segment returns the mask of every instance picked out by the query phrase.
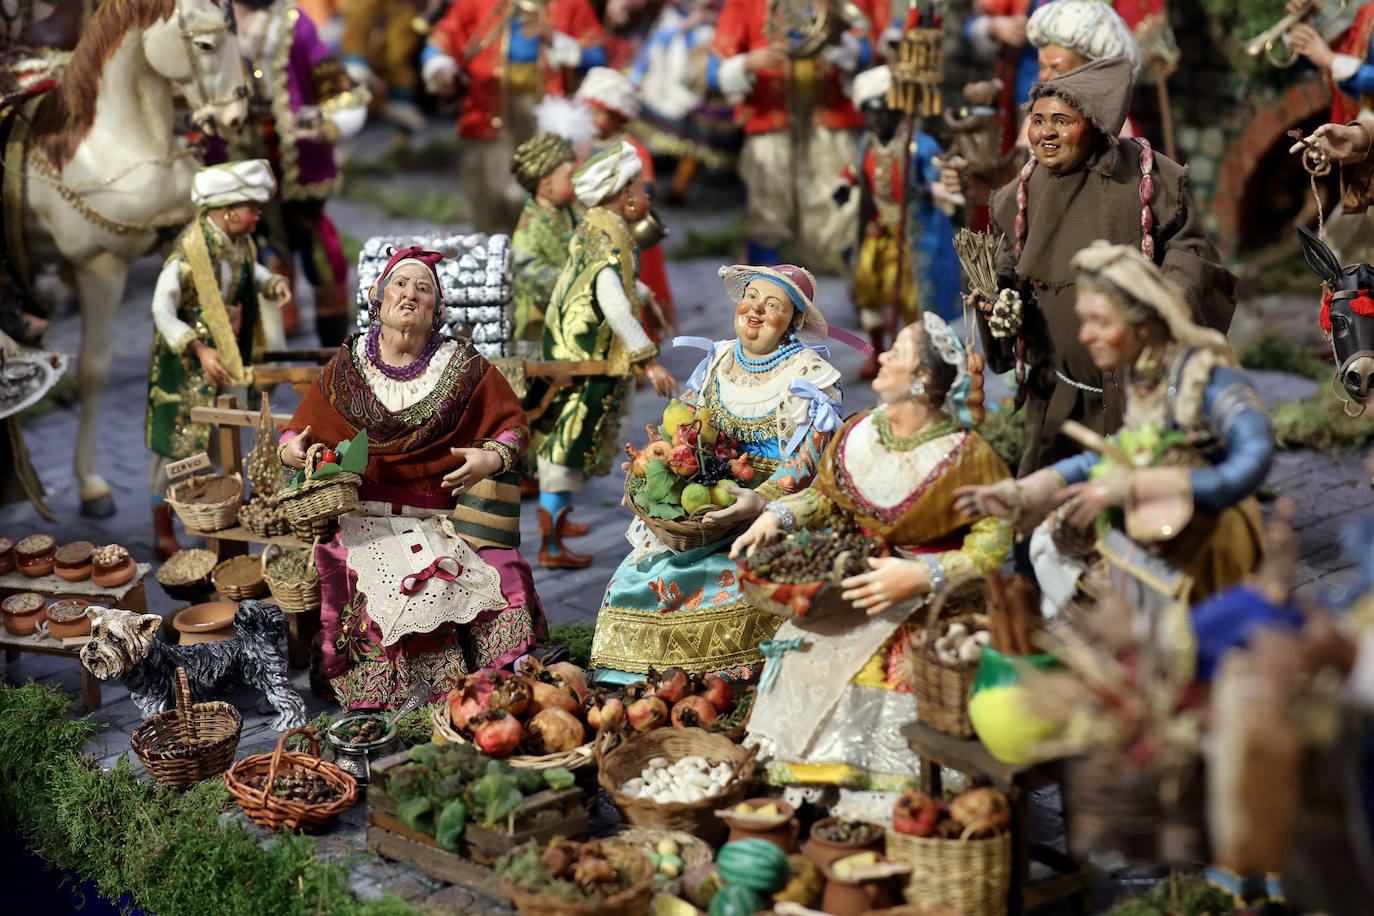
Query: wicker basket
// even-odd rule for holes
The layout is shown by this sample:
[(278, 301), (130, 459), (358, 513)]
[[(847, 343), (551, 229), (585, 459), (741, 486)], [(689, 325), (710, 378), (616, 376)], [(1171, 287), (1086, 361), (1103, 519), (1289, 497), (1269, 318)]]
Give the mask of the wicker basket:
[[(641, 827), (683, 831), (718, 846), (727, 834), (727, 825), (714, 815), (717, 809), (734, 806), (743, 800), (753, 777), (757, 747), (748, 748), (735, 744), (722, 735), (709, 733), (699, 728), (663, 727), (632, 738), (613, 751), (600, 757), (598, 781), (630, 824)], [(700, 755), (710, 763), (729, 762), (736, 770), (721, 793), (693, 802), (657, 803), (647, 799), (634, 798), (621, 792), (619, 786), (641, 774), (648, 762), (655, 757), (663, 757), (673, 762), (691, 755)]]
[(975, 661), (950, 664), (940, 660), (934, 648), (936, 628), (941, 621), (965, 620), (986, 628), (987, 616), (980, 613), (954, 613), (947, 617), (943, 614), (953, 594), (963, 587), (972, 576), (949, 583), (929, 604), (925, 632), (925, 644), (911, 654), (911, 687), (917, 702), (918, 717), (921, 722), (943, 733), (965, 739), (974, 737), (975, 731), (968, 715), (968, 697), (979, 663)]
[(330, 542), (339, 529), (339, 521), (337, 517), (324, 517), (308, 521), (289, 523), (289, 529), (291, 534), (300, 540), (309, 542), (313, 541)]
[(359, 475), (349, 472), (340, 472), (324, 478), (314, 478), (310, 469), (316, 454), (325, 448), (324, 443), (315, 443), (307, 449), (305, 461), (305, 481), (294, 488), (283, 489), (278, 495), (279, 502), (295, 530), (296, 526), (311, 523), (318, 519), (332, 520), (345, 513), (359, 508), (358, 487), (362, 479)]
[(185, 670), (178, 666), (174, 680), (175, 708), (146, 719), (134, 731), (131, 738), (132, 749), (149, 773), (162, 785), (174, 789), (185, 789), (205, 779), (223, 773), (233, 762), (243, 724), (242, 716), (233, 705), (222, 701), (193, 703)]
[[(617, 740), (609, 731), (570, 751), (545, 755), (516, 755), (502, 759), (514, 768), (544, 770), (560, 767), (575, 771), (591, 766), (596, 760), (596, 744), (601, 743), (607, 753)], [(434, 735), (443, 743), (468, 744), (472, 741), (452, 725), (448, 702), (442, 702), (431, 707), (430, 716)]]
[(1072, 818), (1071, 853), (1078, 855), (1115, 853), (1131, 861), (1168, 862), (1198, 861), (1205, 858), (1206, 832), (1206, 781), (1201, 757), (1194, 757), (1170, 772), (1154, 766), (1142, 767), (1122, 756), (1103, 754), (1067, 760), (1063, 790), (1066, 815)]
[[(250, 522), (246, 517), (244, 511), (248, 504), (239, 507), (237, 518), (240, 525), (259, 538), (267, 538), (283, 536), (292, 532), (291, 524), (284, 514), (265, 524)], [(262, 499), (267, 502), (276, 503), (275, 497), (261, 497), (255, 496), (253, 500)]]
[(522, 890), (507, 880), (501, 881), (501, 890), (511, 899), (519, 913), (525, 916), (643, 916), (648, 912), (649, 902), (655, 891), (654, 868), (647, 856), (634, 846), (608, 844), (603, 847), (604, 854), (612, 869), (628, 876), (632, 883), (622, 891), (596, 902), (574, 902), (550, 894), (535, 894)]
[[(260, 598), (269, 594), (268, 584), (262, 579), (260, 560), (256, 556), (242, 555), (224, 561), (215, 566), (211, 573), (211, 581), (216, 589), (224, 599), (235, 601)], [(229, 570), (250, 569), (257, 573), (257, 580), (245, 585), (227, 584), (227, 574)]]
[(306, 613), (318, 611), (321, 606), (321, 595), (319, 578), (313, 562), (313, 544), (308, 550), (312, 551), (312, 560), (308, 565), (308, 578), (304, 580), (288, 580), (271, 577), (266, 569), (270, 551), (283, 549), (278, 545), (269, 543), (261, 555), (261, 568), (263, 579), (267, 586), (275, 603), (286, 613)]
[(1011, 833), (1007, 831), (993, 837), (948, 839), (931, 837), (916, 837), (888, 831), (886, 841), (886, 854), (889, 859), (909, 864), (913, 867), (905, 889), (907, 903), (931, 906), (947, 906), (965, 916), (1005, 916), (1011, 879)]
[(707, 526), (701, 521), (701, 517), (719, 507), (702, 507), (692, 516), (683, 519), (669, 520), (650, 517), (634, 500), (628, 489), (630, 477), (627, 473), (625, 484), (626, 500), (634, 513), (662, 543), (674, 552), (679, 553), (708, 545), (728, 538), (733, 540), (745, 531), (752, 521), (746, 520), (729, 527)]
[(613, 836), (612, 842), (632, 846), (647, 854), (656, 852), (657, 845), (664, 839), (670, 839), (678, 845), (682, 864), (678, 878), (669, 880), (658, 887), (659, 891), (676, 895), (682, 889), (682, 877), (694, 869), (712, 862), (715, 855), (712, 847), (700, 839), (684, 832), (640, 827), (630, 827)]
[(197, 602), (213, 589), (210, 576), (217, 559), (213, 552), (200, 549), (182, 549), (157, 570), (156, 579), (169, 597), (175, 600)]
[[(166, 499), (187, 528), (199, 531), (210, 532), (232, 527), (236, 522), (238, 509), (243, 501), (243, 480), (237, 475), (194, 475), (186, 480), (173, 485), (169, 488)], [(196, 480), (214, 478), (232, 481), (235, 491), (231, 497), (214, 503), (186, 502), (179, 498)]]
[[(274, 832), (284, 829), (294, 831), (319, 829), (356, 803), (358, 793), (356, 780), (334, 764), (323, 761), (319, 756), (319, 746), (314, 730), (307, 728), (296, 728), (288, 731), (281, 736), (273, 753), (252, 755), (234, 764), (224, 776), (228, 790), (253, 822)], [(299, 801), (281, 798), (267, 790), (278, 778), (294, 771), (304, 771), (321, 777), (341, 792), (341, 797), (331, 803), (310, 805)], [(297, 734), (307, 735), (310, 746), (310, 754), (284, 751), (286, 740)], [(266, 786), (262, 789), (253, 788), (246, 783), (258, 775), (267, 775)]]

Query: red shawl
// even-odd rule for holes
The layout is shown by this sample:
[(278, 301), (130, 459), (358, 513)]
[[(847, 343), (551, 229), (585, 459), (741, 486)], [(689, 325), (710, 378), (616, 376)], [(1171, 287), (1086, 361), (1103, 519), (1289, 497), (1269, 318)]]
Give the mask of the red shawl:
[(394, 414), (386, 409), (373, 393), (352, 357), (352, 339), (344, 343), (313, 383), (292, 417), (291, 429), (300, 431), (311, 425), (312, 440), (333, 444), (354, 437), (362, 427), (368, 430), (369, 460), (364, 479), (367, 484), (395, 485), (439, 492), (441, 479), (459, 464), (448, 449), (480, 446), (483, 439), (493, 439), (506, 430), (518, 431), (518, 441), (508, 442), (519, 452), (528, 440), (527, 422), (519, 401), (505, 379), (466, 341), (460, 341), (461, 350), (455, 354), (432, 392), (414, 406)]
[[(1349, 55), (1365, 62), (1369, 54), (1371, 36), (1374, 31), (1374, 3), (1367, 3), (1358, 10), (1350, 27), (1336, 42), (1333, 49), (1336, 53)], [(1361, 108), (1361, 100), (1345, 94), (1328, 72), (1327, 76), (1333, 99), (1330, 120), (1338, 124), (1348, 124), (1355, 120)]]

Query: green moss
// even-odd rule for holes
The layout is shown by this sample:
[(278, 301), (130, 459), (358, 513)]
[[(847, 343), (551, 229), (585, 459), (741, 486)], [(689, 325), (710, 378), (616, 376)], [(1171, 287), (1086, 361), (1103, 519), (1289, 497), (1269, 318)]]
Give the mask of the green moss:
[(70, 697), (60, 689), (32, 684), (0, 688), (0, 818), (24, 835), (27, 845), (58, 868), (75, 872), (97, 883), (103, 896), (115, 900), (127, 893), (138, 908), (164, 916), (209, 913), (252, 913), (267, 916), (324, 913), (364, 916), (389, 916), (416, 912), (394, 895), (372, 903), (358, 900), (348, 888), (348, 873), (342, 865), (320, 860), (313, 837), (281, 834), (263, 843), (261, 832), (239, 819), (222, 816), (235, 808), (222, 780), (207, 780), (181, 795), (138, 778), (126, 754), (112, 770), (104, 771), (81, 751), (96, 727), (88, 718), (68, 719)]
[(366, 176), (379, 177), (390, 177), (405, 172), (424, 170), (447, 171), (456, 169), (459, 152), (457, 136), (432, 138), (421, 146), (401, 145), (386, 153), (374, 157), (350, 159), (341, 166), (346, 177)]
[(1201, 875), (1180, 876), (1172, 874), (1145, 894), (1118, 902), (1109, 912), (1109, 916), (1221, 916), (1235, 912), (1234, 900), (1230, 894), (1212, 885)]
[(1348, 448), (1361, 448), (1374, 443), (1374, 424), (1366, 417), (1347, 418), (1340, 402), (1329, 391), (1321, 390), (1309, 398), (1279, 405), (1273, 412), (1271, 418), (1277, 443), (1281, 448), (1292, 449), (1307, 448), (1325, 451), (1337, 451)]
[(595, 629), (593, 625), (582, 623), (571, 624), (551, 627), (549, 631), (549, 645), (565, 645), (569, 648), (570, 662), (584, 669), (589, 668), (591, 647)]
[(999, 409), (988, 409), (984, 422), (976, 430), (1015, 474), (1025, 447), (1024, 414), (1012, 410), (1012, 404), (1008, 401), (1002, 404)]
[(1330, 376), (1331, 365), (1288, 337), (1276, 332), (1269, 332), (1239, 349), (1238, 357), (1243, 367), (1249, 369), (1280, 371), (1324, 382)]

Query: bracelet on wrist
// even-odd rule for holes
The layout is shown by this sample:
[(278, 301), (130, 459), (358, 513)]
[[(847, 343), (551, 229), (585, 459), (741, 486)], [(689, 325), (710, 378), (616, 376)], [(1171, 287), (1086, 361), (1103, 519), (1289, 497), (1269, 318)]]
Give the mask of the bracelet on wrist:
[(931, 554), (917, 554), (916, 559), (920, 560), (926, 567), (929, 573), (931, 584), (930, 594), (934, 595), (940, 592), (947, 583), (948, 579), (943, 562)]
[(780, 529), (787, 532), (792, 532), (795, 528), (795, 516), (787, 506), (780, 500), (775, 500), (768, 502), (765, 506), (765, 511), (771, 511), (778, 519)]

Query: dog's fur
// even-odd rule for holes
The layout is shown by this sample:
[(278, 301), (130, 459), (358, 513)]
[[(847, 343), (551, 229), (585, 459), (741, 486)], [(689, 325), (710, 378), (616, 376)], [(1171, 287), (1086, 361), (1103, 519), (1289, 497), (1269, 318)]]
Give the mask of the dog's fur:
[(278, 645), (287, 630), (283, 613), (277, 605), (255, 600), (240, 601), (234, 620), (236, 635), (230, 640), (181, 646), (163, 642), (156, 636), (164, 620), (158, 615), (141, 615), (127, 610), (91, 607), (92, 635), (80, 653), (83, 665), (101, 681), (121, 676), (136, 706), (148, 718), (170, 708), (176, 667), (185, 668), (193, 700), (200, 702), (223, 698), (239, 686), (260, 689), (277, 714), (271, 727), (279, 732), (306, 724), (305, 702), (289, 684), (286, 665)]

